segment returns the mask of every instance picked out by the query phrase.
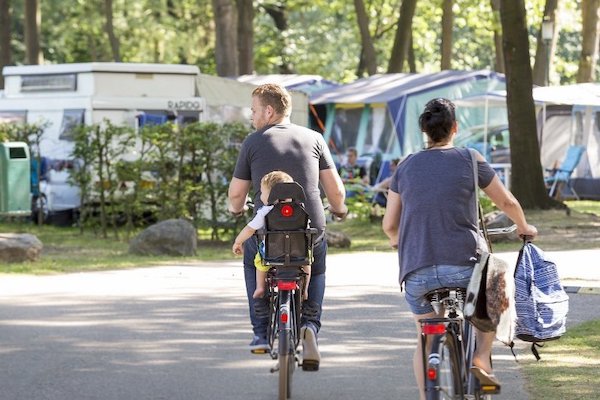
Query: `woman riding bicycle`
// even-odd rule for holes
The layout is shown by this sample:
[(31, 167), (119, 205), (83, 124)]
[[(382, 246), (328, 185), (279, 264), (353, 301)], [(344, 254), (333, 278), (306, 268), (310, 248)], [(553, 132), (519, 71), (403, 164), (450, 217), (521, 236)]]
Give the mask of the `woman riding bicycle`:
[[(472, 159), (468, 149), (454, 147), (453, 141), (458, 129), (454, 104), (446, 99), (439, 98), (429, 101), (419, 119), (420, 128), (428, 137), (427, 149), (408, 156), (399, 164), (392, 180), (382, 226), (392, 245), (398, 247), (400, 268), (400, 284), (404, 283), (405, 297), (411, 309), (420, 336), (420, 319), (441, 316), (435, 313), (424, 295), (431, 290), (443, 287), (467, 287), (475, 264), (478, 230), (478, 217), (474, 212), (474, 184)], [(479, 186), (486, 194), (517, 226), (517, 234), (533, 237), (537, 236), (537, 229), (527, 223), (523, 210), (515, 198), (503, 185), (483, 156), (477, 153)], [(495, 333), (476, 331), (477, 347), (473, 362), (473, 372), (482, 383), (499, 385), (491, 367), (491, 351)], [(420, 339), (413, 357), (413, 367), (422, 400), (424, 398), (424, 381)]]

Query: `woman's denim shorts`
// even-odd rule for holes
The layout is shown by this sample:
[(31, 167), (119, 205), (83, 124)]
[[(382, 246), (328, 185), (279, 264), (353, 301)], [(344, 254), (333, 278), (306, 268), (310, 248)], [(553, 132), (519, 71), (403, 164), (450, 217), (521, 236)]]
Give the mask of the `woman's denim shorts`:
[(421, 268), (407, 275), (404, 280), (405, 290), (405, 297), (413, 314), (419, 315), (434, 312), (431, 304), (425, 299), (424, 295), (432, 290), (445, 287), (460, 287), (467, 288), (473, 271), (473, 266), (434, 265)]

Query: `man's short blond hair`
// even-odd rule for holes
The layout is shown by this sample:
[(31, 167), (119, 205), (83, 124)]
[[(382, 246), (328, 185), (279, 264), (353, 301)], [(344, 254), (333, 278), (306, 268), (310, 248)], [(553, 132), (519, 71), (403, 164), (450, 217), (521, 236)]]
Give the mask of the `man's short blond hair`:
[(261, 180), (261, 185), (265, 186), (269, 191), (278, 183), (286, 183), (293, 182), (293, 178), (288, 174), (282, 171), (276, 170), (278, 171), (273, 171), (263, 176)]
[(276, 114), (284, 117), (288, 117), (291, 115), (292, 101), (289, 92), (282, 86), (275, 84), (263, 84), (254, 89), (251, 96), (258, 98), (264, 107), (271, 106)]

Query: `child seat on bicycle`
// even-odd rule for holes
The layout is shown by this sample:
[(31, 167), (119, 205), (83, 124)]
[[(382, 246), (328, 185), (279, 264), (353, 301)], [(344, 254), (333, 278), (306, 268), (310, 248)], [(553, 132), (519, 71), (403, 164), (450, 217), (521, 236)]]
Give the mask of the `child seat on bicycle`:
[(309, 217), (304, 207), (305, 195), (302, 186), (295, 182), (276, 183), (271, 190), (268, 201), (274, 207), (265, 217), (265, 229), (257, 232), (260, 236), (264, 235), (264, 260), (265, 264), (276, 267), (298, 267), (312, 264), (312, 255), (313, 239), (317, 232), (315, 228), (309, 228)]

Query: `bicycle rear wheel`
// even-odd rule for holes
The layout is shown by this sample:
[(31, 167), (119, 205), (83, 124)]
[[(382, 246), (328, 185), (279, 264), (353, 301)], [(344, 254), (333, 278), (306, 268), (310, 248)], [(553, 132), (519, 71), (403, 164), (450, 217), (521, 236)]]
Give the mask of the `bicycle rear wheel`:
[(463, 391), (458, 351), (460, 351), (456, 337), (451, 333), (434, 337), (431, 351), (428, 358), (428, 364), (426, 380), (426, 396), (427, 400), (454, 400), (463, 398)]

